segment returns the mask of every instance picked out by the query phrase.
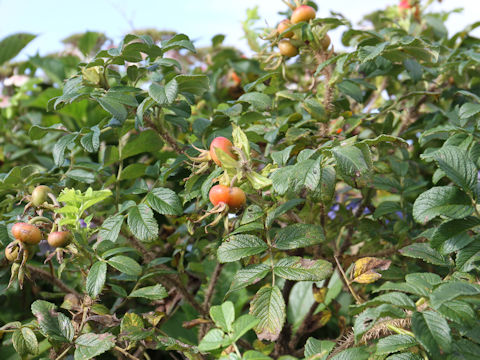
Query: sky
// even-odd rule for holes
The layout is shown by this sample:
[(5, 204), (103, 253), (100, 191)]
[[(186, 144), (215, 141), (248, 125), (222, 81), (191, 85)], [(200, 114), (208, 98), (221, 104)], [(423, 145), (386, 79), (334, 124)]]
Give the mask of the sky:
[[(246, 18), (246, 10), (258, 5), (260, 14), (266, 25), (273, 26), (282, 19), (276, 12), (285, 10), (285, 5), (279, 0), (122, 0), (84, 0), (76, 2), (65, 0), (0, 0), (0, 39), (15, 32), (28, 32), (39, 35), (22, 52), (20, 56), (24, 58), (34, 55), (38, 52), (43, 55), (63, 49), (61, 40), (72, 34), (89, 30), (103, 32), (117, 41), (130, 30), (152, 27), (163, 30), (172, 30), (186, 34), (200, 46), (208, 45), (213, 36), (220, 33), (226, 35), (225, 43), (243, 49), (247, 48), (245, 40), (241, 39), (243, 34), (240, 22)], [(328, 17), (331, 11), (340, 12), (355, 23), (359, 22), (364, 15), (374, 10), (398, 3), (398, 0), (316, 0), (319, 7), (318, 17)], [(457, 8), (464, 8), (464, 12), (452, 15), (447, 24), (450, 33), (461, 30), (467, 25), (480, 20), (480, 0), (444, 0), (440, 3), (436, 0), (432, 9), (448, 11)], [(332, 37), (334, 45), (339, 43), (341, 31), (337, 31)], [(476, 30), (475, 35), (480, 36), (480, 29)]]

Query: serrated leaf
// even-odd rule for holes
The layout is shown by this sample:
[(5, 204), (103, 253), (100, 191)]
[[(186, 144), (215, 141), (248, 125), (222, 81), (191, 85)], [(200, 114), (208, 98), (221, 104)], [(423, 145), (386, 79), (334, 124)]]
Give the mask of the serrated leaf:
[(86, 289), (89, 296), (94, 299), (100, 294), (102, 290), (106, 279), (107, 265), (104, 261), (96, 261), (90, 269), (87, 277), (86, 284)]
[(480, 260), (480, 242), (475, 242), (457, 252), (456, 260), (456, 265), (459, 270), (466, 272), (470, 271), (474, 267), (474, 263)]
[(209, 89), (209, 78), (205, 75), (179, 75), (175, 77), (175, 79), (178, 85), (178, 93), (185, 92), (190, 93), (194, 95), (201, 95)]
[(258, 282), (264, 278), (270, 271), (271, 267), (266, 264), (253, 264), (237, 271), (234, 276), (227, 295), (232, 292), (237, 291), (250, 285)]
[(430, 298), (432, 307), (438, 308), (446, 302), (450, 301), (459, 297), (470, 296), (476, 296), (480, 295), (480, 285), (465, 282), (457, 281), (453, 281), (444, 283), (437, 287), (432, 293)]
[(470, 305), (465, 302), (457, 300), (451, 300), (444, 303), (436, 309), (442, 315), (449, 320), (461, 325), (469, 324), (473, 324), (476, 320), (476, 316), (475, 312)]
[(298, 224), (293, 224), (281, 229), (277, 234), (274, 246), (275, 247), (281, 250), (288, 250), (300, 248), (319, 244), (325, 240), (324, 230), (320, 225)]
[(383, 355), (393, 353), (400, 351), (405, 350), (411, 347), (418, 345), (418, 344), (414, 337), (408, 335), (400, 334), (391, 335), (386, 337), (379, 340), (376, 346), (376, 355)]
[(468, 217), (460, 219), (455, 219), (448, 221), (442, 223), (435, 231), (431, 239), (431, 246), (434, 248), (439, 248), (446, 242), (461, 235), (465, 232), (475, 227), (480, 226), (480, 218), (472, 216), (468, 216)]
[(53, 156), (55, 165), (59, 166), (63, 165), (64, 161), (65, 161), (64, 154), (67, 147), (73, 143), (77, 136), (76, 134), (68, 134), (66, 135), (61, 137), (55, 144), (52, 151)]
[(103, 223), (98, 234), (99, 238), (103, 241), (107, 240), (109, 241), (116, 242), (118, 238), (124, 219), (124, 215), (119, 214), (112, 216), (108, 217)]
[(361, 149), (355, 146), (339, 146), (332, 149), (332, 152), (335, 158), (336, 162), (337, 173), (350, 185), (354, 187), (362, 186), (366, 185), (371, 176), (370, 160), (365, 158), (365, 154), (361, 150)]
[(157, 285), (145, 287), (132, 291), (128, 296), (129, 297), (138, 297), (145, 298), (151, 300), (160, 300), (165, 298), (169, 295), (168, 294), (166, 290), (161, 284), (157, 284)]
[(267, 244), (263, 240), (258, 237), (254, 235), (242, 234), (237, 235), (233, 235), (226, 238), (218, 249), (217, 252), (217, 257), (219, 262), (223, 263), (236, 261), (246, 257), (258, 254), (268, 249)]
[(259, 340), (275, 341), (278, 337), (283, 327), (286, 316), (286, 309), (284, 300), (280, 290), (277, 286), (267, 286), (260, 289), (252, 300), (250, 306), (250, 314), (255, 316), (260, 320), (259, 324), (254, 328)]
[(239, 97), (238, 101), (243, 101), (248, 103), (251, 104), (254, 109), (260, 111), (265, 111), (271, 106), (272, 100), (267, 94), (265, 94), (257, 92), (252, 92), (244, 94), (243, 95)]
[(31, 306), (32, 313), (37, 319), (41, 331), (43, 335), (52, 339), (53, 340), (61, 342), (71, 342), (75, 334), (73, 326), (69, 318), (63, 314), (56, 311), (56, 306), (49, 302), (41, 300), (36, 300)]
[(442, 186), (438, 187), (434, 187), (421, 194), (415, 201), (413, 208), (413, 216), (416, 221), (420, 223), (425, 224), (429, 221), (438, 216), (444, 216), (456, 219), (464, 218), (472, 213), (473, 209), (471, 201), (467, 194), (456, 187), (452, 186)]
[(212, 306), (210, 309), (210, 316), (215, 323), (218, 328), (220, 328), (226, 332), (230, 332), (232, 329), (232, 325), (235, 318), (235, 309), (233, 303), (230, 301), (225, 301), (222, 305)]
[(433, 158), (437, 163), (440, 169), (456, 184), (464, 189), (468, 193), (472, 192), (477, 181), (477, 172), (476, 167), (472, 160), (468, 156), (466, 152), (461, 147), (446, 145), (433, 153), (422, 156), (426, 158)]
[(471, 102), (467, 103), (466, 103), (461, 106), (459, 111), (459, 115), (461, 119), (467, 119), (479, 113), (480, 111), (480, 104), (470, 103)]
[(105, 352), (109, 350), (115, 346), (115, 338), (112, 334), (108, 333), (98, 334), (91, 333), (87, 333), (80, 336), (76, 339), (75, 344), (76, 347), (74, 355), (74, 360), (88, 360)]
[(352, 348), (344, 350), (330, 358), (329, 360), (365, 360), (369, 358), (369, 353), (364, 350), (364, 349), (360, 347), (355, 347), (357, 348)]
[(80, 140), (80, 142), (84, 149), (88, 152), (92, 153), (98, 151), (100, 144), (100, 130), (98, 126), (91, 127), (91, 131), (84, 135)]
[(118, 255), (111, 258), (107, 260), (107, 263), (119, 271), (128, 275), (136, 276), (140, 276), (142, 272), (142, 267), (134, 260), (126, 256), (122, 255)]
[(360, 340), (363, 335), (374, 326), (377, 320), (382, 317), (388, 316), (394, 318), (404, 318), (405, 315), (404, 311), (390, 304), (383, 304), (373, 308), (368, 308), (361, 313), (355, 320), (354, 325), (354, 333), (356, 341)]
[(289, 280), (300, 281), (320, 281), (326, 279), (332, 272), (332, 265), (328, 261), (322, 260), (312, 260), (299, 257), (288, 257), (280, 260), (276, 263), (273, 270), (276, 275)]
[(446, 352), (450, 352), (452, 339), (450, 328), (446, 320), (436, 312), (429, 310), (421, 312), (415, 312), (412, 316), (412, 330), (420, 344), (427, 350), (429, 354), (435, 358), (440, 358), (441, 354), (440, 349)]
[(22, 327), (22, 328), (15, 331), (12, 336), (12, 342), (15, 349), (19, 355), (23, 358), (28, 354), (35, 355), (38, 353), (38, 341), (34, 333), (31, 329), (26, 327)]
[(237, 319), (235, 321), (232, 325), (233, 339), (233, 341), (237, 341), (239, 339), (247, 332), (251, 329), (258, 325), (259, 321), (259, 319), (252, 315), (248, 314), (244, 314)]
[(180, 199), (176, 193), (170, 189), (166, 188), (159, 187), (151, 190), (147, 195), (147, 202), (154, 210), (163, 215), (181, 215), (183, 212), (183, 208)]
[(155, 240), (158, 236), (158, 224), (154, 218), (152, 210), (145, 204), (139, 204), (139, 205), (132, 207), (129, 209), (127, 222), (130, 229), (134, 235), (136, 237), (140, 240), (146, 242)]
[(312, 337), (309, 337), (305, 345), (304, 355), (306, 360), (326, 360), (329, 354), (335, 346), (335, 342), (331, 341), (322, 340), (318, 340)]
[(429, 244), (425, 243), (417, 243), (404, 247), (398, 251), (404, 256), (420, 259), (427, 262), (435, 265), (444, 266), (449, 266), (450, 262), (442, 255), (435, 250), (431, 248)]
[(214, 350), (219, 348), (223, 345), (224, 341), (224, 336), (225, 336), (222, 330), (218, 329), (212, 329), (203, 337), (198, 346), (198, 349), (203, 352)]

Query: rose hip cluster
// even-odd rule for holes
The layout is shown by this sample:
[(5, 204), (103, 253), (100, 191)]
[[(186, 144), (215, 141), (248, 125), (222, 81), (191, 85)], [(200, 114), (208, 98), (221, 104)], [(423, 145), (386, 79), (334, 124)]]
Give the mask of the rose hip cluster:
[[(44, 222), (49, 219), (42, 217), (33, 217), (28, 223), (22, 222), (15, 223), (12, 227), (11, 232), (14, 239), (5, 249), (5, 256), (8, 261), (13, 262), (20, 262), (25, 263), (34, 246), (40, 243), (44, 236), (41, 230), (33, 223), (40, 222)], [(47, 202), (51, 189), (43, 184), (35, 188), (31, 194), (30, 201), (25, 208), (27, 209), (32, 205), (38, 208), (43, 206)], [(69, 231), (53, 231), (48, 234), (47, 240), (49, 245), (55, 248), (59, 248), (68, 245), (71, 236)]]

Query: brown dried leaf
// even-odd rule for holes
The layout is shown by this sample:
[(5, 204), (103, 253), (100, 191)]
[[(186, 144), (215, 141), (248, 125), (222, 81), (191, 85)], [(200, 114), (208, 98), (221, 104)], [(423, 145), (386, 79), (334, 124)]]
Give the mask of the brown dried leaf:
[(366, 257), (360, 259), (356, 261), (353, 270), (353, 277), (356, 278), (361, 275), (371, 270), (387, 270), (391, 264), (391, 260), (387, 260), (370, 257)]

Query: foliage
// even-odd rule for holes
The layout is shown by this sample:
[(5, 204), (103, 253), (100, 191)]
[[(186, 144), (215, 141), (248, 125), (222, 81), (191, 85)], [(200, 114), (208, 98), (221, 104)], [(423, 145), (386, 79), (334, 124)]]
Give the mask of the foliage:
[[(479, 40), (469, 34), (480, 22), (450, 37), (443, 24), (450, 14), (429, 12), (427, 4), (406, 1), (367, 16), (371, 29), (358, 29), (340, 15), (295, 23), (280, 33), (255, 28), (259, 16), (254, 8), (243, 25), (249, 44), (257, 53), (252, 59), (222, 44), (224, 36), (213, 37), (211, 47), (197, 51), (188, 36), (152, 30), (128, 35), (116, 46), (102, 34), (89, 32), (65, 38), (67, 52), (15, 62), (11, 61), (35, 36), (17, 33), (0, 41), (2, 87), (0, 154), (0, 241), (15, 261), (3, 260), (0, 272), (1, 300), (5, 309), (0, 313), (1, 358), (102, 359), (160, 359), (176, 353), (190, 359), (477, 359), (480, 355), (479, 209), (480, 131)], [(44, 239), (38, 246), (14, 240), (11, 228), (17, 222), (29, 222), (42, 231), (45, 240), (49, 232), (64, 231), (71, 235), (62, 247), (51, 248)], [(215, 183), (240, 188), (248, 200), (242, 209), (209, 202), (209, 191)], [(344, 29), (342, 40), (349, 52), (335, 51), (326, 32), (338, 28)], [(210, 143), (219, 135), (232, 140), (231, 150), (213, 149), (217, 162), (212, 162)], [(279, 41), (288, 42), (301, 53), (289, 61), (276, 51)], [(38, 184), (49, 188), (33, 204), (31, 193)]]

